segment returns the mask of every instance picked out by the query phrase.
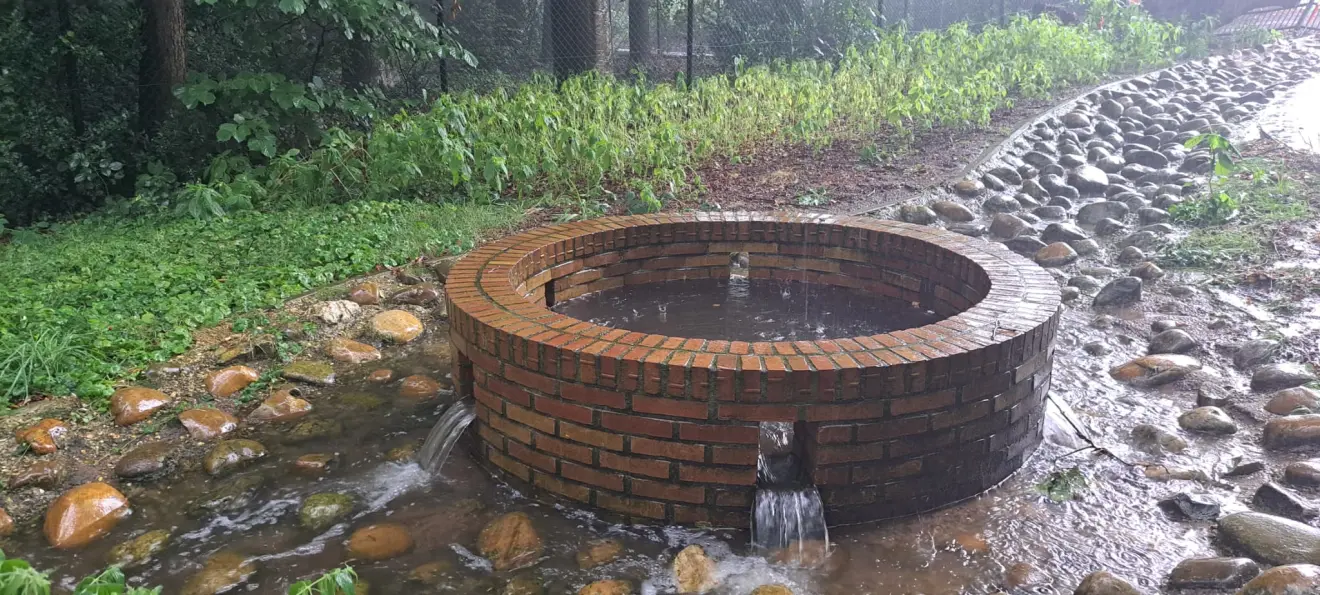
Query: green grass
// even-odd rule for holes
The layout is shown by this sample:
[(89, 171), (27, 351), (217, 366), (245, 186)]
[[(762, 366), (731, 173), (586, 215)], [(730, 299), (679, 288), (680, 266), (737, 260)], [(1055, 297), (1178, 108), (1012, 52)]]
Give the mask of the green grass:
[(484, 231), (515, 225), (522, 216), (521, 208), (498, 206), (363, 201), (350, 204), (292, 208), (265, 213), (243, 212), (229, 218), (204, 221), (159, 216), (128, 221), (94, 217), (60, 227), (51, 234), (0, 247), (0, 339), (0, 403), (32, 393), (77, 394), (86, 398), (108, 395), (111, 381), (131, 367), (181, 354), (191, 343), (191, 331), (245, 312), (277, 306), (289, 298), (383, 265), (399, 265), (422, 253), (460, 252), (472, 247)]

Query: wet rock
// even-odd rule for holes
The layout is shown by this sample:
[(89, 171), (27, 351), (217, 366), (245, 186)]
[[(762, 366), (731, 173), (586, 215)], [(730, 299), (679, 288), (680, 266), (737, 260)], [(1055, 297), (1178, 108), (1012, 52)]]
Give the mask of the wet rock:
[(1152, 387), (1174, 382), (1201, 368), (1201, 363), (1196, 359), (1188, 356), (1172, 354), (1160, 354), (1140, 357), (1111, 369), (1110, 374), (1114, 379), (1140, 387)]
[(1068, 243), (1078, 254), (1083, 256), (1095, 254), (1100, 251), (1100, 246), (1095, 240), (1089, 239), (1082, 240), (1074, 240)]
[(381, 368), (373, 371), (368, 375), (367, 380), (370, 382), (378, 384), (382, 384), (390, 382), (394, 379), (395, 373), (393, 370)]
[[(969, 222), (975, 220), (975, 214), (965, 207), (955, 202), (939, 200), (931, 203), (931, 209), (940, 216), (950, 221), (959, 222)], [(933, 217), (929, 222), (933, 222)]]
[(1126, 217), (1130, 208), (1124, 203), (1112, 201), (1100, 201), (1083, 206), (1078, 212), (1076, 218), (1079, 223), (1085, 225), (1094, 224), (1103, 219), (1112, 219), (1120, 221)]
[(1243, 586), (1237, 595), (1312, 595), (1320, 592), (1320, 566), (1308, 564), (1294, 564), (1269, 569)]
[(338, 324), (349, 321), (356, 317), (361, 312), (361, 306), (353, 301), (345, 300), (336, 300), (323, 303), (316, 310), (316, 316), (324, 322), (330, 324)]
[(410, 313), (399, 310), (391, 310), (380, 313), (373, 317), (371, 322), (374, 333), (382, 339), (397, 343), (406, 343), (415, 339), (423, 332), (422, 322)]
[(417, 443), (410, 443), (397, 447), (391, 449), (385, 453), (385, 460), (393, 462), (408, 462), (414, 460), (418, 447)]
[(1111, 351), (1109, 347), (1102, 342), (1097, 341), (1088, 343), (1083, 347), (1085, 352), (1091, 355), (1096, 356), (1106, 355)]
[(602, 580), (591, 583), (581, 588), (576, 595), (632, 595), (634, 592), (630, 582), (623, 580), (612, 579), (610, 580)]
[(1159, 267), (1151, 262), (1145, 262), (1131, 269), (1128, 274), (1131, 276), (1140, 278), (1146, 281), (1154, 281), (1163, 277), (1166, 273)]
[(263, 401), (261, 405), (248, 416), (248, 421), (254, 423), (280, 423), (298, 420), (310, 414), (313, 409), (312, 404), (306, 400), (299, 397), (300, 393), (295, 389), (283, 389), (276, 392), (271, 396)]
[(1234, 365), (1241, 369), (1248, 369), (1269, 360), (1278, 352), (1280, 345), (1278, 341), (1266, 339), (1259, 339), (1246, 342), (1239, 346), (1233, 358)]
[(171, 400), (169, 396), (157, 390), (143, 387), (128, 387), (117, 390), (111, 397), (110, 411), (117, 425), (126, 426), (146, 420), (156, 411), (168, 405)]
[(1151, 328), (1154, 332), (1159, 333), (1172, 329), (1181, 327), (1177, 321), (1166, 319), (1160, 319), (1152, 322)]
[(45, 536), (52, 547), (59, 549), (70, 549), (82, 547), (105, 536), (123, 519), (132, 513), (126, 497), (110, 485), (98, 482), (81, 485), (67, 491), (50, 504), (47, 510), (43, 527)]
[(11, 516), (2, 508), (0, 508), (0, 538), (11, 536), (14, 532), (14, 522)]
[(1209, 434), (1224, 435), (1237, 433), (1237, 426), (1222, 408), (1214, 406), (1203, 406), (1181, 414), (1178, 419), (1179, 425), (1185, 430)]
[(1125, 154), (1125, 159), (1130, 163), (1142, 165), (1155, 169), (1162, 169), (1169, 166), (1169, 159), (1164, 155), (1156, 151), (1145, 149), (1139, 149)]
[(1175, 328), (1161, 332), (1151, 339), (1148, 348), (1148, 354), (1180, 354), (1189, 352), (1195, 349), (1198, 344), (1185, 330)]
[(1252, 502), (1253, 507), (1287, 518), (1305, 522), (1320, 516), (1320, 512), (1293, 493), (1273, 482), (1267, 482), (1258, 488), (1253, 497)]
[(1110, 282), (1103, 287), (1093, 300), (1093, 306), (1100, 307), (1129, 304), (1139, 301), (1142, 296), (1142, 280), (1136, 277), (1123, 277)]
[(1138, 220), (1143, 225), (1149, 225), (1167, 222), (1171, 218), (1168, 212), (1161, 209), (1150, 207), (1141, 207), (1137, 209)]
[(378, 285), (373, 282), (363, 282), (350, 289), (347, 296), (348, 300), (359, 305), (374, 305), (379, 304), (381, 291)]
[(716, 583), (714, 574), (715, 570), (714, 562), (708, 557), (700, 545), (689, 545), (677, 554), (673, 562), (672, 567), (676, 585), (680, 594), (693, 594), (706, 593), (715, 587)]
[(164, 550), (170, 539), (171, 533), (167, 530), (154, 530), (143, 534), (135, 538), (120, 544), (110, 550), (107, 557), (107, 563), (127, 570), (143, 566), (152, 561), (155, 556)]
[(1064, 125), (1069, 128), (1087, 128), (1091, 127), (1091, 120), (1086, 114), (1079, 112), (1069, 112), (1060, 118)]
[(1249, 461), (1236, 464), (1222, 475), (1225, 477), (1243, 477), (1250, 476), (1265, 470), (1267, 465), (1260, 461)]
[(1072, 302), (1080, 298), (1081, 293), (1079, 289), (1075, 287), (1062, 287), (1060, 290), (1060, 295), (1061, 301), (1068, 303)]
[(971, 237), (980, 237), (986, 234), (988, 230), (984, 225), (973, 223), (955, 223), (949, 225), (947, 228), (949, 231)]
[(430, 304), (439, 299), (441, 294), (435, 286), (430, 284), (423, 284), (394, 294), (390, 299), (391, 303), (422, 306)]
[(305, 360), (289, 363), (282, 371), (282, 377), (292, 381), (299, 381), (319, 385), (332, 385), (335, 381), (336, 375), (332, 365), (326, 362)]
[[(994, 195), (983, 201), (981, 205), (984, 210), (991, 213), (1005, 213), (1014, 212), (1020, 210), (1024, 205), (1022, 201), (1003, 195)], [(1022, 193), (1028, 200), (1035, 201), (1029, 195)]]
[(299, 520), (302, 527), (311, 531), (319, 533), (339, 522), (352, 512), (355, 504), (354, 498), (350, 495), (339, 493), (317, 493), (309, 496), (304, 500), (299, 510)]
[(1087, 292), (1094, 291), (1100, 288), (1100, 284), (1098, 280), (1090, 276), (1084, 274), (1071, 277), (1068, 281), (1068, 285)]
[(576, 557), (579, 568), (586, 570), (612, 562), (623, 554), (624, 548), (622, 542), (616, 539), (598, 539), (588, 543), (577, 553)]
[(990, 232), (999, 237), (1009, 239), (1017, 237), (1027, 230), (1029, 226), (1026, 222), (1015, 216), (1004, 213), (1000, 213), (995, 215), (989, 228)]
[[(1042, 152), (1033, 150), (1023, 155), (1022, 160), (1027, 164), (1038, 169), (1046, 167), (1055, 163), (1054, 158), (1049, 155)], [(1026, 180), (1024, 183), (1024, 190), (1027, 185), (1031, 180)]]
[(1104, 237), (1118, 234), (1126, 231), (1127, 227), (1118, 221), (1110, 218), (1105, 218), (1095, 223), (1094, 228), (1096, 235)]
[(1262, 443), (1266, 448), (1277, 449), (1283, 449), (1315, 446), (1320, 445), (1320, 415), (1313, 414), (1293, 415), (1269, 420), (1265, 426), (1262, 438)]
[(958, 195), (965, 197), (974, 197), (979, 196), (985, 192), (986, 188), (984, 184), (979, 180), (965, 179), (954, 184), (953, 189)]
[(68, 475), (68, 471), (65, 465), (58, 461), (44, 460), (33, 463), (25, 469), (16, 473), (9, 479), (8, 486), (10, 490), (16, 490), (28, 487), (34, 487), (46, 490), (54, 490), (61, 486), (65, 481)]
[[(1052, 174), (1047, 174), (1043, 170), (1040, 180), (1042, 187), (1046, 189), (1053, 198), (1055, 196), (1075, 200), (1080, 197), (1080, 192), (1075, 188), (1067, 184), (1060, 175)], [(1058, 169), (1062, 172), (1061, 168)]]
[(1170, 513), (1187, 519), (1204, 521), (1217, 519), (1221, 510), (1220, 504), (1207, 496), (1190, 494), (1182, 492), (1159, 502), (1159, 506)]
[(1180, 562), (1172, 571), (1168, 580), (1168, 586), (1175, 589), (1209, 589), (1226, 590), (1240, 587), (1260, 574), (1261, 570), (1256, 562), (1248, 558), (1234, 558), (1222, 557), (1218, 558), (1186, 559)]
[(934, 223), (938, 218), (935, 212), (929, 208), (923, 205), (918, 205), (906, 204), (899, 207), (899, 218), (904, 222), (922, 225), (929, 225)]
[(1141, 249), (1134, 246), (1127, 246), (1121, 250), (1118, 256), (1118, 261), (1125, 263), (1137, 262), (1145, 259), (1146, 257), (1145, 253)]
[(130, 479), (140, 478), (152, 475), (164, 470), (167, 461), (174, 451), (174, 446), (167, 442), (153, 442), (140, 445), (131, 450), (120, 458), (114, 469), (116, 475), (121, 478)]
[(1299, 409), (1320, 410), (1320, 393), (1306, 387), (1295, 387), (1276, 392), (1265, 406), (1265, 410), (1276, 415), (1288, 415)]
[(1007, 190), (1007, 187), (1003, 181), (993, 175), (988, 173), (983, 175), (981, 181), (986, 188), (992, 191), (999, 192), (1003, 192)]
[(1279, 363), (1262, 366), (1254, 373), (1251, 380), (1251, 389), (1258, 392), (1271, 392), (1296, 387), (1316, 380), (1314, 375), (1300, 365), (1293, 363)]
[(433, 399), (438, 396), (441, 390), (440, 384), (434, 379), (428, 376), (422, 375), (415, 375), (404, 378), (401, 382), (399, 388), (399, 395), (406, 399), (418, 401)]
[(1051, 223), (1045, 228), (1040, 237), (1044, 242), (1068, 242), (1076, 240), (1083, 240), (1089, 237), (1084, 230), (1071, 223)]
[(62, 420), (46, 418), (33, 425), (20, 428), (15, 431), (15, 438), (20, 444), (24, 445), (33, 453), (39, 455), (51, 454), (57, 451), (59, 445), (68, 434), (68, 426)]
[(186, 582), (181, 595), (217, 595), (233, 591), (248, 580), (257, 570), (256, 564), (245, 556), (230, 552), (220, 552), (208, 559), (201, 570)]
[(490, 523), (481, 532), (478, 539), (478, 551), (484, 557), (490, 560), (496, 571), (511, 570), (526, 567), (536, 563), (542, 555), (543, 549), (542, 541), (527, 515), (521, 512), (504, 514)]
[(217, 409), (207, 408), (205, 409), (193, 409), (182, 412), (177, 417), (193, 439), (198, 440), (211, 440), (225, 435), (238, 428), (238, 420), (231, 415)]
[(327, 473), (332, 470), (337, 460), (337, 455), (329, 453), (313, 453), (300, 456), (295, 461), (293, 465), (295, 471), (309, 475), (321, 475)]
[(545, 590), (539, 583), (530, 578), (522, 577), (511, 579), (504, 587), (500, 595), (544, 595)]
[(246, 366), (232, 366), (211, 373), (206, 378), (205, 382), (209, 393), (217, 398), (227, 398), (239, 392), (260, 378), (259, 372)]
[(265, 484), (265, 477), (255, 472), (230, 478), (220, 484), (214, 489), (201, 495), (187, 504), (186, 512), (192, 517), (203, 517), (213, 514), (226, 514), (240, 511), (248, 507), (253, 501), (258, 491)]
[(1031, 256), (1038, 252), (1045, 247), (1045, 244), (1035, 237), (1029, 236), (1019, 236), (1003, 242), (1008, 249), (1018, 254), (1026, 256)]
[(1315, 487), (1320, 486), (1320, 460), (1313, 459), (1311, 460), (1294, 462), (1287, 465), (1284, 471), (1284, 481), (1290, 485), (1302, 487)]
[(1177, 453), (1187, 450), (1187, 442), (1179, 436), (1148, 424), (1140, 424), (1132, 428), (1131, 434), (1137, 446), (1143, 450), (1154, 453), (1165, 451)]
[(1097, 571), (1086, 576), (1074, 592), (1074, 595), (1141, 595), (1140, 591), (1124, 580), (1106, 571)]
[(1068, 175), (1068, 184), (1074, 187), (1084, 196), (1102, 196), (1109, 184), (1108, 176), (1104, 171), (1096, 167), (1088, 165), (1082, 165)]
[(260, 443), (252, 440), (242, 439), (220, 441), (203, 459), (203, 469), (212, 476), (220, 476), (240, 467), (265, 457), (267, 453), (266, 448)]
[(1076, 261), (1078, 257), (1077, 252), (1065, 242), (1056, 242), (1049, 245), (1037, 252), (1034, 258), (1037, 263), (1044, 267), (1058, 267), (1066, 265)]
[(1047, 220), (1057, 220), (1067, 218), (1067, 210), (1059, 206), (1041, 206), (1036, 208), (1032, 212), (1039, 218)]
[(413, 539), (407, 528), (401, 525), (392, 523), (380, 523), (361, 528), (353, 532), (348, 541), (347, 550), (350, 558), (358, 560), (371, 561), (385, 560), (397, 557), (406, 553), (413, 548)]
[(1197, 387), (1197, 405), (1202, 407), (1206, 406), (1223, 407), (1230, 404), (1233, 400), (1231, 395), (1224, 389), (1209, 383), (1205, 383)]
[(1129, 247), (1135, 247), (1144, 250), (1150, 249), (1158, 243), (1158, 237), (1154, 232), (1148, 231), (1138, 231), (1127, 236), (1119, 241), (1119, 246), (1124, 248)]
[(284, 442), (291, 444), (297, 444), (313, 440), (334, 438), (343, 434), (343, 425), (341, 421), (334, 419), (315, 418), (317, 419), (307, 419), (294, 426), (284, 437)]
[(339, 404), (349, 409), (353, 409), (363, 411), (370, 411), (379, 408), (385, 404), (384, 399), (368, 393), (352, 393), (344, 395), (339, 398)]
[(346, 338), (339, 337), (328, 342), (325, 348), (326, 354), (335, 361), (352, 364), (358, 364), (380, 360), (382, 356), (379, 350), (372, 346)]
[(1020, 185), (1024, 179), (1019, 172), (1011, 167), (1000, 166), (989, 170), (989, 174), (994, 176), (1005, 183), (1013, 185)]
[(447, 561), (438, 561), (423, 564), (413, 569), (409, 574), (407, 578), (408, 582), (430, 585), (437, 585), (455, 570), (453, 564)]

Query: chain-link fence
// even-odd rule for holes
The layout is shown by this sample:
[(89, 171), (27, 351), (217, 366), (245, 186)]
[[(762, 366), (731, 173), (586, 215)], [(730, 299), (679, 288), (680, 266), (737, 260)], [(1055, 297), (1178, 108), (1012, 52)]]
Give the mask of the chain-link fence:
[(1015, 13), (1051, 11), (1066, 21), (1070, 15), (1066, 2), (1032, 0), (448, 0), (440, 0), (425, 8), (431, 15), (442, 14), (462, 45), (476, 56), (480, 65), (474, 69), (450, 63), (446, 75), (450, 90), (482, 89), (519, 82), (537, 73), (565, 75), (592, 69), (623, 76), (641, 71), (654, 80), (732, 72), (738, 58), (752, 64), (777, 59), (832, 58), (854, 43), (864, 42), (876, 25), (894, 26), (903, 23), (911, 30), (941, 29), (964, 20), (975, 25), (1005, 21)]

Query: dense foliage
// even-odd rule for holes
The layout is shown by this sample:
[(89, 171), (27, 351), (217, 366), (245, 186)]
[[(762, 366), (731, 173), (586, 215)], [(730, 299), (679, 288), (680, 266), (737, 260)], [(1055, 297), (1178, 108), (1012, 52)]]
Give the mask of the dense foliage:
[[(34, 569), (26, 562), (20, 559), (6, 558), (4, 552), (0, 549), (0, 595), (51, 595), (52, 587), (47, 575)], [(129, 586), (123, 572), (116, 566), (110, 566), (99, 573), (85, 578), (77, 583), (72, 595), (160, 595), (161, 587), (150, 588)], [(290, 586), (287, 595), (356, 595), (358, 587), (356, 574), (351, 567), (345, 566), (332, 570), (316, 579), (300, 581)]]

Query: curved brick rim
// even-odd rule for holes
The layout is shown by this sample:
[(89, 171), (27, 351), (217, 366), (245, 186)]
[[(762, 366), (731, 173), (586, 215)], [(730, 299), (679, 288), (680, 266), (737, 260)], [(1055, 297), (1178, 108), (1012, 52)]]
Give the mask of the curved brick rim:
[[(902, 516), (956, 502), (988, 489), (1018, 469), (1040, 441), (1059, 310), (1058, 286), (1045, 271), (1001, 246), (927, 227), (872, 219), (814, 215), (701, 213), (607, 218), (537, 229), (492, 243), (467, 255), (449, 271), (447, 297), (459, 392), (476, 396), (480, 456), (509, 477), (561, 497), (638, 520), (747, 526), (755, 488), (759, 422), (795, 421), (805, 471), (820, 489), (831, 525)], [(552, 312), (546, 303), (625, 284), (726, 276), (734, 253), (749, 253), (749, 276), (842, 285), (909, 300), (947, 317), (938, 323), (884, 334), (818, 341), (748, 343), (652, 335), (599, 326)]]

